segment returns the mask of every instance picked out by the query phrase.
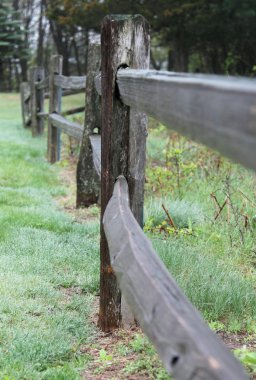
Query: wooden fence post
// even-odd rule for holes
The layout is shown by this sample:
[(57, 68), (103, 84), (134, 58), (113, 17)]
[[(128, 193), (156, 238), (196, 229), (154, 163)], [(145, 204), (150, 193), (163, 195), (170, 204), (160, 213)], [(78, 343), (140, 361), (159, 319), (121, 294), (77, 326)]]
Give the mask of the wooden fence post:
[(100, 134), (101, 127), (100, 97), (95, 89), (94, 80), (95, 76), (100, 72), (101, 59), (100, 44), (89, 44), (87, 65), (86, 88), (85, 124), (84, 128), (83, 137), (81, 145), (79, 159), (77, 167), (77, 190), (76, 207), (86, 207), (97, 202), (99, 195), (99, 179), (94, 167), (92, 149), (89, 136), (93, 134), (96, 128), (98, 129), (97, 133)]
[[(50, 65), (49, 86), (49, 114), (55, 113), (59, 114), (61, 110), (61, 91), (62, 93), (61, 87), (57, 86), (54, 79), (55, 75), (62, 75), (62, 65), (63, 59), (61, 55), (56, 55), (52, 57)], [(47, 149), (48, 159), (49, 162), (54, 163), (59, 160), (60, 152), (60, 133), (58, 128), (54, 127), (49, 118), (48, 121), (48, 145)]]
[(21, 111), (22, 117), (23, 127), (26, 128), (26, 120), (25, 105), (25, 101), (27, 82), (22, 82), (20, 86), (20, 95)]
[(22, 116), (23, 124), (24, 128), (27, 128), (31, 126), (31, 103), (30, 90), (30, 86), (28, 82), (22, 82), (20, 86), (21, 104)]
[(102, 221), (105, 210), (113, 191), (115, 180), (121, 174), (127, 178), (129, 186), (129, 192), (131, 208), (138, 222), (142, 225), (143, 215), (144, 176), (146, 131), (146, 117), (140, 113), (132, 110), (121, 102), (116, 85), (116, 75), (118, 68), (127, 67), (138, 69), (147, 69), (149, 64), (149, 25), (141, 15), (131, 16), (116, 16), (111, 15), (104, 18), (102, 25), (101, 39), (102, 53), (101, 87), (102, 97), (102, 146), (101, 194), (101, 255), (100, 302), (99, 325), (103, 331), (109, 331), (120, 326), (121, 322), (121, 298), (114, 273), (111, 266), (108, 247), (103, 228)]
[(44, 69), (41, 67), (34, 67), (30, 69), (30, 85), (31, 107), (31, 116), (32, 136), (34, 137), (39, 135), (43, 133), (44, 127), (44, 120), (43, 118), (38, 116), (38, 112), (43, 112), (44, 106), (44, 91), (41, 89), (37, 89), (36, 84), (38, 82), (44, 79), (45, 75), (44, 73)]

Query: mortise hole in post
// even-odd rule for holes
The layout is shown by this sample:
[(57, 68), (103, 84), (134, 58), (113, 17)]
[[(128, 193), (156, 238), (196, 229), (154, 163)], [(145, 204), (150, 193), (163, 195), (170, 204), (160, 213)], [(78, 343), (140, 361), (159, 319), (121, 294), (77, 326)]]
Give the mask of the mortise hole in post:
[(173, 367), (177, 364), (179, 360), (179, 356), (174, 356), (171, 360), (171, 366)]
[[(117, 99), (121, 101), (121, 99), (117, 83), (117, 76), (116, 74), (115, 83), (115, 96)], [(118, 66), (116, 73), (118, 72), (118, 70), (127, 68), (130, 67), (126, 64), (122, 64)]]

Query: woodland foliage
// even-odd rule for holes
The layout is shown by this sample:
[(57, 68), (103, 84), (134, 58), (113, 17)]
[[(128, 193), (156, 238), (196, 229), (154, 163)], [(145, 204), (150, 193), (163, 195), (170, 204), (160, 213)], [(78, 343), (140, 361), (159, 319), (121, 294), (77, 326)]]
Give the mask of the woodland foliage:
[(49, 64), (49, 56), (55, 52), (64, 56), (64, 75), (74, 74), (83, 75), (86, 71), (86, 59), (88, 43), (94, 38), (99, 38), (100, 27), (101, 21), (105, 15), (113, 13), (126, 14), (143, 14), (150, 24), (152, 40), (151, 63), (152, 68), (186, 72), (194, 72), (254, 76), (256, 71), (256, 4), (254, 0), (195, 0), (191, 1), (181, 0), (138, 1), (130, 0), (14, 0), (4, 2), (0, 7), (0, 85), (2, 90), (18, 87), (19, 81), (27, 79), (27, 68), (31, 65), (42, 65), (47, 68)]

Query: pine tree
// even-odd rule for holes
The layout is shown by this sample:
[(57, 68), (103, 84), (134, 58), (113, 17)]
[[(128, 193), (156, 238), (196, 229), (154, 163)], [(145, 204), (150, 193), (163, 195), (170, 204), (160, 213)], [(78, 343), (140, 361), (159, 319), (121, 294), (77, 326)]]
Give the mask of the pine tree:
[[(11, 8), (10, 4), (2, 3), (0, 6), (0, 88), (2, 91), (7, 89), (12, 91), (13, 83), (13, 79), (14, 73), (18, 74), (17, 66), (21, 57), (26, 53), (24, 49), (23, 39), (24, 33), (22, 29), (21, 23), (19, 19), (19, 13)], [(17, 76), (15, 80), (18, 80)]]

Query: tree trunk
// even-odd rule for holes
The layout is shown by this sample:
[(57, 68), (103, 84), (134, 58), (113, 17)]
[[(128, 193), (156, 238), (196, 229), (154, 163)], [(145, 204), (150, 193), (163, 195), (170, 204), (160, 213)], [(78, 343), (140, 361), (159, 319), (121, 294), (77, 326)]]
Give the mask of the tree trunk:
[(43, 50), (44, 34), (43, 22), (44, 6), (43, 1), (41, 1), (40, 8), (40, 12), (38, 26), (38, 35), (37, 54), (37, 65), (38, 67), (43, 65), (43, 61), (44, 49)]
[(182, 72), (187, 72), (188, 70), (188, 52), (186, 48), (183, 44), (182, 42), (182, 38), (178, 38), (173, 41), (171, 49), (169, 49), (168, 56), (168, 69), (169, 71)]
[(0, 91), (4, 91), (4, 86), (5, 88), (4, 83), (4, 64), (2, 60), (0, 58)]

